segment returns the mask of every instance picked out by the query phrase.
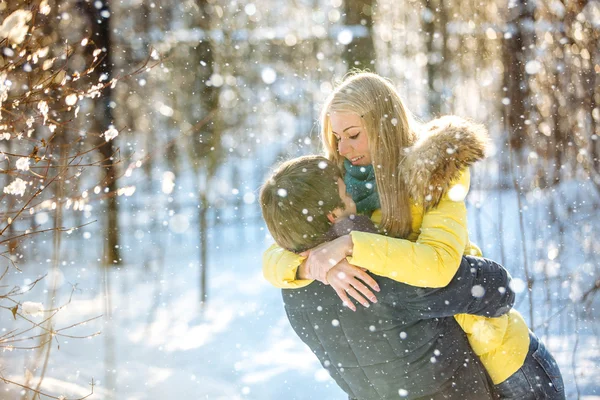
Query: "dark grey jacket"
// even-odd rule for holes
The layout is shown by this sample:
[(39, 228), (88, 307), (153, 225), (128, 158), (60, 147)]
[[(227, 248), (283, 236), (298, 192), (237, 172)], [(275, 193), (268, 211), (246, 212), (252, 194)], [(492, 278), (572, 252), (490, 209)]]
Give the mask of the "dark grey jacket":
[[(373, 275), (382, 290), (377, 294), (378, 302), (367, 308), (359, 306), (356, 313), (341, 305), (341, 301), (331, 288), (316, 281), (304, 288), (282, 290), (287, 315), (296, 333), (311, 349), (338, 384), (350, 397), (362, 400), (413, 399), (491, 399), (492, 395), (487, 375), (468, 343), (465, 335), (452, 316), (461, 313), (489, 316), (498, 316), (508, 312), (514, 301), (514, 294), (508, 286), (510, 276), (504, 268), (490, 260), (470, 256), (464, 257), (458, 272), (449, 285), (438, 289), (418, 288)], [(484, 293), (482, 297), (473, 297), (472, 288), (476, 294)]]

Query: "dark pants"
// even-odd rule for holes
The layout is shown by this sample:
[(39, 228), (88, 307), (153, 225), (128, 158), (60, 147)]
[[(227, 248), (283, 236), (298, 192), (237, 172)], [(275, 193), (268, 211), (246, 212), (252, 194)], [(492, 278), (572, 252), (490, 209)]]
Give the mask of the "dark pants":
[(561, 374), (557, 364), (555, 360), (547, 350), (543, 343), (530, 331), (530, 343), (529, 350), (523, 365), (520, 369), (503, 382), (494, 387), (500, 399), (507, 400), (565, 400), (564, 386)]

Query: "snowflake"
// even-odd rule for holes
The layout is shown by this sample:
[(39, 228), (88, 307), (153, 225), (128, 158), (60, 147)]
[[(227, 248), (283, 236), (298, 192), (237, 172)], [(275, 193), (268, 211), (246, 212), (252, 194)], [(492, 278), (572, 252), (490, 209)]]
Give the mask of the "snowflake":
[(69, 94), (65, 99), (65, 103), (70, 106), (72, 106), (76, 104), (77, 100), (78, 99), (76, 94)]
[(485, 293), (485, 289), (483, 286), (479, 285), (474, 285), (471, 289), (472, 296), (475, 297), (479, 298), (483, 297)]

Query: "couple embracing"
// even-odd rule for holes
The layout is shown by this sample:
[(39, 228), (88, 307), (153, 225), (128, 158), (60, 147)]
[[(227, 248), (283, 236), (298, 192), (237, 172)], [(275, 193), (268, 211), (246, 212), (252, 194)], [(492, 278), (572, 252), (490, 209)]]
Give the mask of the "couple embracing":
[(426, 124), (418, 124), (404, 105), (395, 88), (388, 81), (373, 73), (359, 73), (349, 76), (328, 98), (321, 113), (321, 136), (327, 156), (306, 156), (284, 162), (262, 187), (260, 199), (264, 220), (276, 243), (264, 253), (263, 271), (267, 280), (282, 290), (286, 313), (295, 332), (307, 344), (350, 399), (565, 399), (564, 387), (557, 363), (513, 307), (514, 297), (508, 272), (496, 262), (482, 258), (480, 249), (469, 241), (465, 200), (470, 184), (469, 165), (483, 158), (488, 134), (483, 127), (457, 117), (443, 117)]

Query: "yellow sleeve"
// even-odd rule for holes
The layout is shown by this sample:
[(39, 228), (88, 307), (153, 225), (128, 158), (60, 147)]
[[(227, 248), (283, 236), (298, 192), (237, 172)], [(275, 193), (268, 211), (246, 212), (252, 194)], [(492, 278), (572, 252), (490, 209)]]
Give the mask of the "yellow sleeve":
[(508, 325), (509, 319), (509, 313), (499, 317), (491, 318), (467, 314), (457, 314), (454, 317), (463, 330), (467, 335), (470, 344), (475, 354), (479, 356), (494, 350), (498, 348), (503, 342)]
[(263, 275), (266, 280), (276, 287), (289, 289), (305, 287), (314, 281), (310, 280), (296, 280), (297, 269), (305, 258), (299, 255), (281, 248), (276, 244), (274, 244), (266, 250), (263, 255)]
[(453, 184), (450, 190), (445, 194), (437, 207), (428, 211), (424, 214), (419, 236), (415, 242), (375, 234), (353, 231), (351, 235), (354, 246), (352, 257), (348, 260), (353, 264), (367, 269), (372, 273), (414, 286), (423, 287), (445, 287), (451, 281), (459, 266), (468, 241), (467, 220), (467, 213), (464, 198), (470, 186), (470, 177), (468, 169), (465, 169)]
[(481, 249), (475, 244), (469, 241), (464, 252), (465, 255), (469, 255), (479, 257), (483, 257), (483, 255)]

